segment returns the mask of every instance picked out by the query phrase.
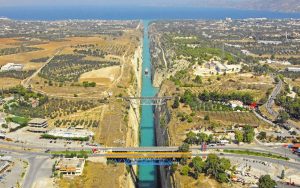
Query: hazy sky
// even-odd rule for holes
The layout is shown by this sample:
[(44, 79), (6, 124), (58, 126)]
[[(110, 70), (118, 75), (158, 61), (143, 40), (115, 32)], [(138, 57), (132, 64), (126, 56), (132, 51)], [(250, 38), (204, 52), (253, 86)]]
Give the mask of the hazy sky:
[(243, 0), (0, 0), (0, 7), (7, 6), (37, 6), (46, 5), (51, 6), (72, 5), (74, 6), (79, 5), (87, 5), (108, 6), (114, 5), (125, 6), (127, 5), (130, 6), (134, 5), (139, 6), (179, 6), (186, 5), (184, 6), (198, 5), (200, 6), (204, 4), (208, 4), (213, 2), (228, 1), (245, 1)]

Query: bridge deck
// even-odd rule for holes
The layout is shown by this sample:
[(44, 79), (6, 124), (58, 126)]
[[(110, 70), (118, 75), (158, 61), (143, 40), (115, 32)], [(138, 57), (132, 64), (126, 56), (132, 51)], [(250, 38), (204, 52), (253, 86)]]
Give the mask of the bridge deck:
[(172, 158), (179, 159), (184, 157), (188, 158), (191, 158), (192, 154), (191, 152), (158, 152), (160, 153), (154, 152), (107, 152), (105, 155), (106, 158), (113, 159), (174, 159)]

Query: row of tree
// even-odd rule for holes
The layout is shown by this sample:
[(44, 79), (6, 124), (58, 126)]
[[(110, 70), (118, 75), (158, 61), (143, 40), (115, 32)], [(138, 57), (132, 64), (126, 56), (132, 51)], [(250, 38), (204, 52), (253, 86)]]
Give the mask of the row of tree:
[(185, 143), (192, 144), (197, 144), (199, 145), (203, 143), (209, 143), (213, 141), (213, 137), (212, 134), (208, 135), (205, 133), (197, 133), (197, 134), (191, 131), (188, 134), (187, 132), (186, 139), (184, 141)]

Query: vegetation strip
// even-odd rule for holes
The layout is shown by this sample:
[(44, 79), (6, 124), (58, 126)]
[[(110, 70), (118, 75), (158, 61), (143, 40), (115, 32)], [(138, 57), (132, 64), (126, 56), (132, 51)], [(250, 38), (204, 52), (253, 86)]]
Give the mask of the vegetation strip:
[(283, 160), (289, 160), (289, 158), (287, 157), (282, 157), (282, 156), (269, 153), (255, 152), (247, 150), (230, 150), (224, 149), (226, 150), (222, 150), (226, 153), (231, 153), (235, 154), (248, 155), (257, 156), (271, 158)]

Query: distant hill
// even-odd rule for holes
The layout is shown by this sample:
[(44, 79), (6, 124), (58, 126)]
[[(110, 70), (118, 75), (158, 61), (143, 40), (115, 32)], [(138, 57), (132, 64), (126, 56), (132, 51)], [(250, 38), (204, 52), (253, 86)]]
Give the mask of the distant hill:
[(256, 10), (266, 10), (270, 11), (287, 12), (299, 12), (300, 14), (300, 0), (194, 0), (176, 1), (172, 1), (166, 0), (164, 4), (168, 6), (172, 4), (174, 6), (184, 6), (189, 5), (195, 7), (212, 7), (235, 8), (239, 9)]
[[(237, 8), (242, 8), (258, 10), (267, 10), (283, 12), (300, 12), (300, 0), (249, 0), (251, 1), (246, 1), (241, 3), (241, 4), (238, 3), (236, 4)], [(234, 7), (235, 7), (235, 5), (231, 5)]]

